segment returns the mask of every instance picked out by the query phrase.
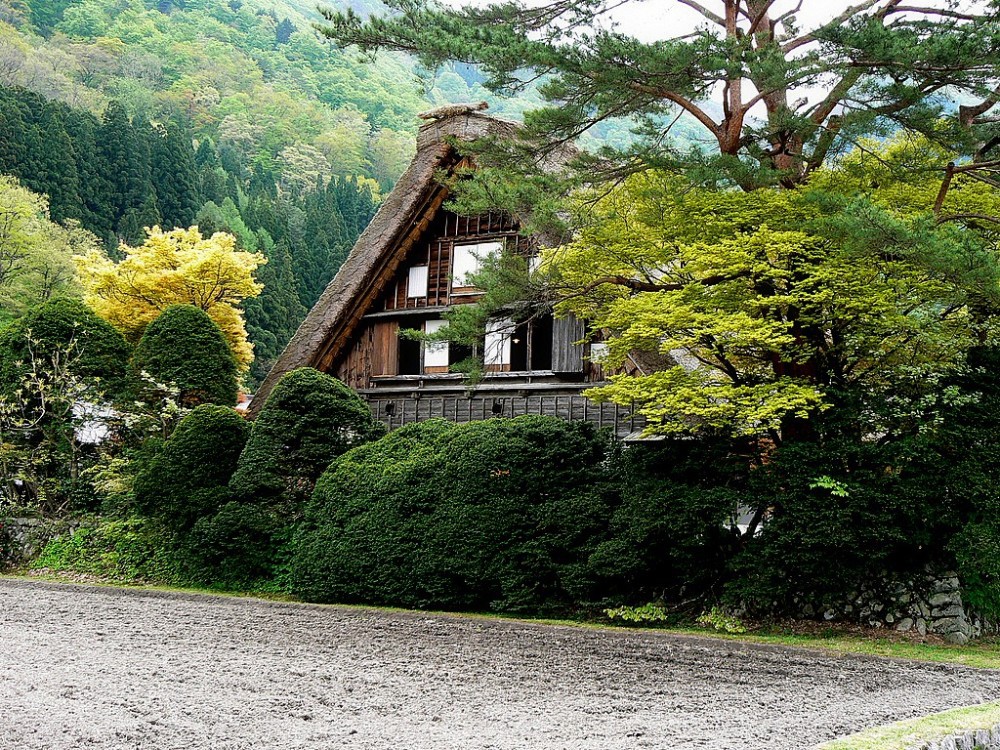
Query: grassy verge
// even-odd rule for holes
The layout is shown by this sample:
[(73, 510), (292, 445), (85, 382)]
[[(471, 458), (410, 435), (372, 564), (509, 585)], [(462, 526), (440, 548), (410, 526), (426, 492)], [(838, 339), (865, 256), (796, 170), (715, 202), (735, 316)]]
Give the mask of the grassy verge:
[(964, 707), (866, 730), (857, 734), (822, 744), (815, 750), (904, 750), (922, 742), (939, 740), (951, 735), (968, 733), (978, 730), (988, 730), (1000, 724), (1000, 701), (976, 706)]
[(874, 630), (860, 631), (854, 628), (844, 629), (831, 627), (821, 634), (801, 634), (764, 629), (740, 635), (727, 635), (691, 629), (672, 629), (671, 632), (680, 632), (730, 640), (804, 648), (822, 649), (835, 652), (932, 662), (950, 663), (979, 668), (1000, 669), (1000, 645), (995, 638), (985, 638), (963, 646), (950, 645), (934, 638), (922, 641), (892, 637)]

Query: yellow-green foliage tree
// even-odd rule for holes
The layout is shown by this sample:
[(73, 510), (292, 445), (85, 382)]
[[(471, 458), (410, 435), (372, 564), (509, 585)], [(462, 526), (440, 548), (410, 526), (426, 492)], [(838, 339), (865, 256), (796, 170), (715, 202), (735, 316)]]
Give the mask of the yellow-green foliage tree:
[(46, 198), (25, 188), (13, 177), (0, 175), (0, 325), (24, 314), (27, 309), (56, 296), (79, 296), (72, 259), (73, 254), (97, 250), (98, 242), (94, 235), (74, 225), (61, 226), (49, 220)]
[(590, 391), (595, 397), (638, 406), (654, 431), (668, 433), (715, 428), (739, 433), (790, 437), (789, 428), (836, 401), (836, 393), (861, 393), (866, 400), (887, 403), (910, 425), (929, 419), (932, 407), (947, 395), (941, 379), (963, 365), (965, 353), (974, 345), (994, 342), (1000, 290), (997, 256), (1000, 225), (987, 218), (1000, 216), (1000, 191), (981, 181), (955, 175), (944, 192), (939, 167), (950, 160), (923, 140), (901, 138), (885, 148), (869, 143), (794, 189), (769, 188), (750, 192), (692, 187), (677, 177), (651, 172), (634, 176), (598, 201), (574, 242), (547, 253), (559, 311), (585, 317), (608, 341), (608, 367), (617, 368), (639, 360), (638, 373), (612, 377), (610, 385)]
[(233, 235), (218, 232), (209, 238), (204, 238), (196, 227), (165, 232), (156, 227), (149, 230), (146, 242), (138, 248), (122, 246), (123, 259), (116, 263), (97, 249), (75, 258), (87, 303), (101, 316), (121, 331), (133, 343), (138, 341), (148, 324), (170, 305), (187, 304), (200, 308), (218, 325), (229, 343), (242, 371), (247, 369), (253, 358), (253, 352), (239, 305), (244, 299), (257, 296), (263, 288), (254, 278), (254, 271), (267, 260), (262, 255), (238, 250)]

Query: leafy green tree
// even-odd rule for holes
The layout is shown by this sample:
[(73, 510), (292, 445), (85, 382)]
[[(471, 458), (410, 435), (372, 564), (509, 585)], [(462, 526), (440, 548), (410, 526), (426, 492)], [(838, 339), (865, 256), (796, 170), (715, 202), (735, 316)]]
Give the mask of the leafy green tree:
[(210, 403), (232, 406), (236, 404), (238, 391), (238, 366), (229, 345), (217, 324), (201, 309), (192, 305), (169, 305), (145, 330), (136, 348), (132, 366), (139, 373), (147, 373), (157, 382), (173, 384), (180, 389), (181, 402), (188, 406)]
[(0, 391), (11, 396), (32, 364), (32, 358), (44, 362), (60, 356), (66, 346), (73, 346), (73, 374), (110, 395), (120, 395), (124, 388), (126, 379), (126, 368), (131, 349), (120, 333), (99, 317), (81, 301), (73, 299), (53, 299), (33, 309), (0, 332)]
[(41, 109), (38, 125), (39, 131), (44, 140), (44, 147), (40, 149), (35, 166), (36, 179), (45, 186), (45, 192), (48, 196), (51, 217), (55, 221), (61, 223), (68, 219), (81, 219), (81, 203), (80, 184), (74, 147), (65, 127), (65, 106), (48, 103)]
[(29, 0), (28, 5), (31, 12), (31, 20), (41, 33), (50, 33), (61, 20), (66, 9), (73, 4), (76, 0)]
[[(967, 350), (996, 335), (995, 316), (1000, 300), (1000, 276), (995, 251), (1000, 232), (972, 215), (1000, 215), (1000, 193), (978, 180), (958, 182), (935, 210), (940, 184), (926, 176), (940, 157), (924, 141), (900, 141), (845, 157), (837, 168), (815, 171), (809, 184), (795, 189), (764, 189), (748, 192), (687, 188), (678, 178), (652, 173), (636, 175), (601, 199), (574, 241), (548, 253), (551, 289), (564, 298), (558, 309), (585, 318), (607, 337), (611, 369), (642, 357), (641, 373), (617, 375), (591, 395), (638, 406), (654, 432), (677, 432), (724, 429), (751, 434), (769, 433), (773, 440), (800, 434), (800, 420), (836, 404), (848, 392), (865, 401), (855, 412), (857, 434), (906, 432), (932, 419), (949, 398), (941, 380), (963, 366)], [(898, 407), (893, 415), (880, 414), (875, 407), (888, 398)]]
[(278, 25), (275, 30), (276, 44), (286, 44), (289, 40), (292, 34), (297, 30), (293, 23), (288, 18), (284, 18)]
[(16, 505), (5, 510), (59, 515), (71, 507), (86, 508), (86, 487), (83, 471), (88, 462), (85, 433), (99, 433), (103, 419), (108, 416), (108, 401), (123, 395), (128, 347), (121, 335), (77, 300), (58, 299), (47, 302), (0, 331), (0, 500)]
[(72, 259), (74, 253), (96, 250), (98, 243), (94, 236), (76, 226), (63, 227), (47, 220), (48, 207), (44, 198), (22, 187), (16, 179), (0, 175), (0, 324), (24, 314), (30, 307), (60, 296), (79, 296)]

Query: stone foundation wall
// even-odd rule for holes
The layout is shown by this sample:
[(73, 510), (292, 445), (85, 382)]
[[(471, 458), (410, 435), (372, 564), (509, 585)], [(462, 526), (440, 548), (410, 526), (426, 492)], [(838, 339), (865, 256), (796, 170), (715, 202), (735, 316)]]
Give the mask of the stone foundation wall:
[(16, 567), (25, 563), (35, 556), (48, 541), (58, 534), (74, 530), (75, 524), (65, 521), (57, 522), (35, 518), (0, 518), (0, 570)]
[(926, 742), (914, 746), (911, 750), (1000, 750), (1000, 727), (995, 727), (991, 730), (977, 730), (962, 734), (954, 735), (938, 740)]
[(799, 613), (805, 618), (815, 618), (819, 614), (827, 621), (846, 620), (877, 628), (890, 628), (900, 632), (916, 632), (922, 636), (929, 633), (943, 636), (949, 642), (962, 645), (983, 634), (994, 634), (998, 632), (998, 624), (986, 620), (967, 610), (963, 602), (959, 579), (954, 572), (928, 573), (925, 577), (896, 585), (884, 591), (863, 591), (846, 604), (828, 607), (818, 612), (817, 608), (807, 605)]

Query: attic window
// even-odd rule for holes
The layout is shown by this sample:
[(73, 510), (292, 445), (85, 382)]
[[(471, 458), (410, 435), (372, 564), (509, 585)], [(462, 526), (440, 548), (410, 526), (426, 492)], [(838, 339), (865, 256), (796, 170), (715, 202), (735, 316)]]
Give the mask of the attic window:
[(428, 265), (410, 267), (409, 271), (407, 287), (407, 296), (410, 298), (419, 297), (423, 297), (427, 295), (428, 281)]
[(501, 241), (489, 241), (487, 242), (456, 244), (453, 249), (452, 272), (452, 291), (458, 293), (470, 293), (475, 291), (471, 277), (480, 272), (486, 259), (499, 255), (504, 245)]

